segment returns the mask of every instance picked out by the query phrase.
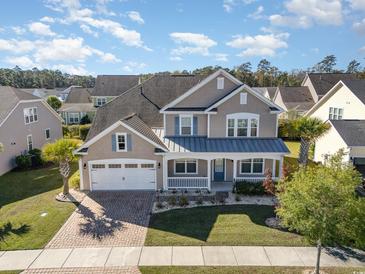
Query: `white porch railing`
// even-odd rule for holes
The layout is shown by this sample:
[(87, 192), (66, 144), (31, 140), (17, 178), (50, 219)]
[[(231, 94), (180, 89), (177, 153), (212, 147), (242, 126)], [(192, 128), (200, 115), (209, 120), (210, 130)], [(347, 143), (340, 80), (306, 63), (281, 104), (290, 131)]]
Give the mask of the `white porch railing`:
[[(266, 178), (264, 177), (237, 177), (236, 176), (235, 181), (238, 182), (244, 181), (252, 183), (261, 182)], [(271, 178), (275, 181), (277, 181), (278, 178), (277, 177), (273, 177)]]
[(167, 178), (168, 188), (170, 189), (177, 188), (175, 189), (182, 188), (209, 188), (208, 183), (208, 178), (206, 177), (169, 177)]

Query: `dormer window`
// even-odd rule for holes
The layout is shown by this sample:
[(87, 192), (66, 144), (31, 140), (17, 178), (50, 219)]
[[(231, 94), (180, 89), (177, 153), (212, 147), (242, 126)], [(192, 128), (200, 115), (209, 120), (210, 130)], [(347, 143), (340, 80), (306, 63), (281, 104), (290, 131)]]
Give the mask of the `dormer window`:
[(217, 89), (219, 90), (223, 90), (224, 88), (224, 77), (218, 77), (217, 80)]
[(107, 100), (106, 97), (97, 97), (96, 100), (96, 106), (100, 106), (99, 107), (105, 104), (106, 104)]
[(180, 115), (180, 135), (192, 135), (193, 129), (193, 116), (191, 115)]

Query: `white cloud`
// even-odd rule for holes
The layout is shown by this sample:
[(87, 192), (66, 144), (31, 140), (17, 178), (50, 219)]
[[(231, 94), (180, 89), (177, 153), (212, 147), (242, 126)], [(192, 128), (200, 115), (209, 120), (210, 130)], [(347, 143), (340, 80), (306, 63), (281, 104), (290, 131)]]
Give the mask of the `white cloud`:
[(234, 6), (236, 6), (240, 4), (242, 4), (246, 5), (251, 4), (257, 1), (258, 0), (223, 0), (223, 4), (222, 5), (225, 11), (229, 13), (233, 11)]
[(116, 14), (112, 11), (110, 11), (107, 7), (108, 2), (112, 1), (110, 0), (96, 0), (96, 11), (101, 14), (103, 14), (109, 16), (115, 16)]
[(115, 55), (110, 53), (106, 53), (102, 51), (96, 49), (92, 49), (91, 47), (91, 52), (100, 57), (101, 62), (106, 63), (117, 63), (122, 61), (115, 56)]
[(45, 16), (40, 19), (41, 22), (50, 23), (54, 23), (55, 21), (55, 19), (51, 17)]
[(310, 27), (315, 24), (326, 25), (333, 25), (337, 26), (342, 24), (343, 20), (343, 14), (341, 0), (290, 0), (284, 3), (285, 7), (289, 13), (289, 15), (285, 15), (277, 14), (271, 15), (269, 19), (273, 25), (293, 27), (300, 28), (306, 28)]
[(173, 32), (175, 33), (170, 33), (170, 37), (176, 44), (181, 45), (177, 48), (172, 50), (171, 53), (174, 56), (179, 56), (187, 54), (197, 54), (205, 56), (209, 55), (209, 49), (218, 44), (207, 36), (203, 34), (195, 33), (183, 33)]
[(5, 60), (5, 62), (9, 64), (14, 66), (18, 66), (22, 68), (23, 69), (30, 69), (37, 66), (38, 68), (37, 64), (36, 64), (27, 56), (14, 56), (12, 57), (7, 57)]
[(289, 47), (286, 41), (289, 37), (289, 33), (280, 33), (276, 34), (270, 34), (251, 36), (248, 35), (244, 36), (238, 35), (234, 36), (232, 40), (226, 43), (229, 47), (240, 49), (244, 50), (238, 55), (243, 57), (254, 56), (271, 56), (269, 57), (276, 56), (277, 50)]
[(14, 26), (10, 28), (12, 29), (12, 30), (15, 34), (19, 35), (23, 35), (26, 31), (27, 30), (22, 27), (18, 26)]
[(66, 73), (74, 75), (89, 75), (92, 73), (90, 73), (85, 69), (85, 65), (83, 64), (78, 65), (80, 66), (76, 66), (68, 64), (59, 64), (53, 66), (52, 69), (57, 70), (59, 70)]
[(261, 4), (256, 10), (256, 11), (248, 15), (248, 17), (256, 20), (263, 18), (263, 17), (262, 13), (264, 12), (264, 8)]
[(357, 10), (361, 10), (365, 11), (365, 1), (363, 0), (348, 0), (348, 2), (349, 2), (352, 9)]
[(88, 25), (82, 24), (81, 23), (80, 27), (82, 31), (95, 37), (98, 37), (99, 36), (97, 32), (92, 30)]
[(4, 27), (3, 29), (0, 25), (0, 33), (4, 31)]
[(183, 59), (179, 56), (171, 56), (169, 59), (172, 61), (182, 61)]
[[(142, 48), (148, 51), (152, 51), (149, 47), (145, 46), (140, 33), (134, 30), (127, 29), (117, 22), (109, 19), (99, 18), (97, 19), (93, 17), (95, 12), (89, 8), (83, 8), (78, 0), (46, 0), (46, 6), (51, 9), (66, 13), (65, 19), (64, 17), (61, 22), (65, 24), (78, 23), (81, 25), (87, 25), (94, 28), (103, 30), (103, 31), (112, 35), (118, 39), (124, 44), (128, 46)], [(96, 0), (98, 5), (104, 5), (110, 0)], [(101, 12), (97, 10), (96, 8), (96, 12)]]
[(128, 61), (122, 68), (123, 70), (129, 73), (133, 72), (137, 72), (138, 73), (147, 66), (145, 63), (140, 63), (132, 61)]
[(214, 54), (215, 58), (213, 58), (217, 61), (224, 62), (228, 62), (228, 54), (221, 53), (218, 53)]
[(356, 22), (353, 24), (353, 28), (357, 33), (361, 35), (365, 35), (365, 17), (364, 19), (358, 22)]
[(28, 27), (29, 31), (37, 35), (44, 36), (53, 36), (57, 34), (51, 30), (50, 27), (50, 26), (40, 22), (34, 22), (28, 25)]
[(10, 40), (0, 39), (0, 51), (8, 51), (14, 53), (23, 53), (28, 52), (34, 49), (35, 48), (35, 44), (33, 41), (25, 40), (20, 40), (12, 39)]
[(138, 23), (139, 24), (144, 24), (144, 19), (143, 19), (138, 11), (131, 11), (127, 12), (128, 17), (133, 21)]

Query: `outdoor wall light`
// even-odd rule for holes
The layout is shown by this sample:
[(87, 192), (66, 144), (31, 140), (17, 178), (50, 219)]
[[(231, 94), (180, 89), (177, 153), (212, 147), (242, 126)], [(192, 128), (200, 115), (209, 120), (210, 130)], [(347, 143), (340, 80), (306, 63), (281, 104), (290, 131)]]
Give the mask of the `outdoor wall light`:
[(158, 167), (160, 170), (161, 165), (160, 161), (159, 163), (158, 161)]
[(84, 163), (83, 166), (84, 169), (86, 169), (86, 163)]

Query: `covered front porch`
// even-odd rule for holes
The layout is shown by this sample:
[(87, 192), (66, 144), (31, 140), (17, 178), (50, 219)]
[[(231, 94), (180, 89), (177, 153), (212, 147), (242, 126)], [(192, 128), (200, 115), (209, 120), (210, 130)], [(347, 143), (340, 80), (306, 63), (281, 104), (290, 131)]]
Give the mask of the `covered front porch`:
[(164, 156), (164, 166), (163, 179), (164, 189), (168, 190), (175, 189), (206, 189), (212, 191), (231, 191), (234, 183), (238, 181), (256, 182), (261, 181), (265, 178), (265, 170), (270, 169), (274, 180), (278, 180), (281, 176), (283, 160), (283, 155), (281, 154), (226, 153), (216, 154), (204, 153), (180, 153), (175, 155), (170, 153)]

